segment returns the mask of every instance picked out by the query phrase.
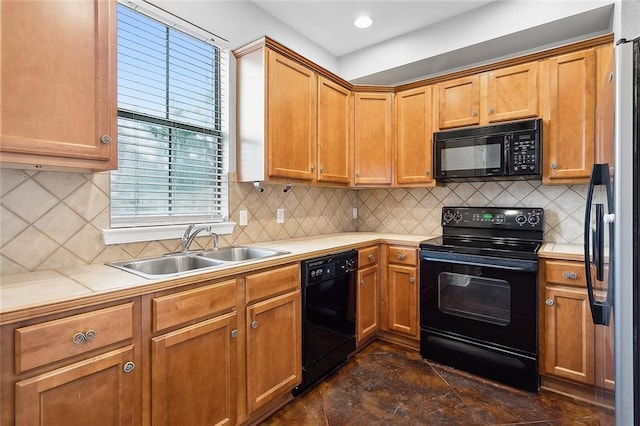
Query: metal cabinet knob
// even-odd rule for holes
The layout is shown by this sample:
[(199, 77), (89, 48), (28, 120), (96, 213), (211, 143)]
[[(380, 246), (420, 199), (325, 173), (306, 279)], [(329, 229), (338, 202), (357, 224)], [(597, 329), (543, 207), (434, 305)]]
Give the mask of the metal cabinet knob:
[(105, 144), (109, 144), (111, 141), (111, 137), (108, 135), (103, 135), (101, 138), (101, 142)]
[(546, 299), (546, 302), (545, 300), (546, 305), (551, 306), (555, 305), (554, 304), (554, 303), (553, 299)]
[(551, 163), (550, 168), (556, 170), (554, 169), (558, 169), (558, 164), (556, 163)]
[(430, 175), (430, 171), (429, 170), (425, 170), (425, 176), (429, 176)]
[(315, 166), (311, 166), (311, 170), (312, 172), (315, 171)]
[(72, 342), (77, 345), (82, 343), (91, 341), (95, 338), (97, 334), (95, 330), (88, 330), (85, 332), (79, 332), (74, 334), (72, 338)]
[(397, 258), (400, 260), (404, 260), (406, 259), (406, 255), (403, 253), (397, 253)]
[(235, 330), (232, 330), (230, 334), (232, 338), (236, 338), (239, 334), (238, 330), (237, 329), (233, 329)]
[(576, 280), (577, 278), (577, 274), (574, 272), (568, 271), (564, 271), (563, 273), (562, 271), (562, 276), (566, 279), (572, 280)]
[(373, 254), (369, 254), (368, 257), (369, 260), (374, 260), (374, 256)]
[(362, 279), (360, 281), (360, 285), (364, 285), (365, 281), (366, 280)]
[(255, 329), (258, 327), (258, 322), (254, 320), (251, 324), (251, 326), (254, 330)]
[(488, 112), (490, 115), (495, 113), (495, 109), (493, 108), (489, 108)]
[(409, 278), (409, 283), (413, 283), (411, 284), (415, 283), (415, 276), (414, 278), (413, 276)]
[(473, 117), (477, 117), (478, 116), (478, 112), (476, 111), (472, 111), (472, 115)]
[(355, 173), (355, 177), (360, 177), (360, 173)]
[(134, 370), (135, 366), (135, 363), (131, 361), (127, 362), (123, 365), (123, 371), (126, 373), (128, 373)]
[(322, 167), (320, 169), (320, 173), (324, 173), (325, 169), (326, 168)]

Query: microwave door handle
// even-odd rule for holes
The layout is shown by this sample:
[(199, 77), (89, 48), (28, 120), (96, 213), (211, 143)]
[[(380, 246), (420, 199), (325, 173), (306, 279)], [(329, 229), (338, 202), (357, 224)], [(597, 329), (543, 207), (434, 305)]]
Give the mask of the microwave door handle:
[(511, 161), (512, 157), (511, 152), (512, 150), (511, 145), (511, 135), (507, 135), (504, 137), (503, 150), (504, 162), (503, 160), (504, 168), (504, 172), (507, 176), (512, 174), (512, 168)]

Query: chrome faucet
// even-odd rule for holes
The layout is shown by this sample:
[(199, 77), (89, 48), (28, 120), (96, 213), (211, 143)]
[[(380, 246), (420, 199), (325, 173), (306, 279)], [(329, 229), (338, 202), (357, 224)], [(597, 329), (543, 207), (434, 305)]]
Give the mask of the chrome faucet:
[(207, 226), (199, 227), (194, 229), (194, 224), (190, 224), (187, 228), (181, 240), (182, 242), (182, 252), (187, 252), (191, 244), (195, 238), (200, 232), (205, 231), (209, 232), (212, 236), (215, 235), (214, 240), (214, 247), (217, 248), (217, 240), (218, 235), (213, 232), (211, 226)]

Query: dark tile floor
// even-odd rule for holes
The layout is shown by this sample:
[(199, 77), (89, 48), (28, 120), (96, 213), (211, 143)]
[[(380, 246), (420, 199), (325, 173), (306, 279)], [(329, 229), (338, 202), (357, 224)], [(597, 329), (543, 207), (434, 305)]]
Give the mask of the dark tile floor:
[(438, 424), (477, 425), (533, 424), (538, 425), (614, 425), (613, 414), (599, 412), (595, 407), (542, 391), (538, 395), (507, 387), (436, 363), (424, 361), (417, 352), (385, 342), (376, 341), (353, 358), (346, 366), (315, 388), (300, 396), (266, 420), (262, 425), (303, 425), (307, 426), (370, 425), (434, 425)]

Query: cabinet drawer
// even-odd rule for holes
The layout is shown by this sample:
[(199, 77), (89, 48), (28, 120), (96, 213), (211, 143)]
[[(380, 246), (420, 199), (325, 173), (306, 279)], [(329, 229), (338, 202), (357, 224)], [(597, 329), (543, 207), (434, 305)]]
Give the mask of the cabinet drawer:
[(413, 248), (398, 246), (388, 246), (388, 263), (416, 266), (417, 264), (417, 250)]
[(236, 281), (234, 279), (194, 289), (160, 297), (154, 298), (152, 302), (153, 316), (153, 331), (155, 332), (190, 321), (206, 317), (218, 312), (234, 309), (236, 302)]
[(379, 250), (377, 245), (370, 247), (358, 250), (358, 268), (361, 269), (367, 267), (376, 263), (379, 261)]
[(246, 304), (254, 301), (300, 288), (300, 268), (299, 264), (292, 265), (255, 274), (246, 277)]
[(544, 279), (546, 283), (550, 283), (574, 286), (586, 286), (585, 271), (584, 263), (580, 262), (548, 260), (544, 260)]
[(18, 373), (47, 364), (131, 338), (133, 334), (134, 303), (128, 303), (112, 307), (20, 328), (15, 330), (16, 372)]

